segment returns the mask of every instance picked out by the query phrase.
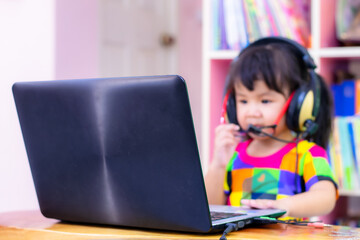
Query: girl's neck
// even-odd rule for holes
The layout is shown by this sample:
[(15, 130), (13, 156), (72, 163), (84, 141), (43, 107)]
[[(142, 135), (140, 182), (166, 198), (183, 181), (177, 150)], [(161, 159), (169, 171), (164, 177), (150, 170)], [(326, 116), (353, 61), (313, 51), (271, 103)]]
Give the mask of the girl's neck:
[[(287, 144), (286, 142), (282, 142), (269, 137), (268, 138), (262, 139), (252, 139), (246, 151), (248, 155), (256, 157), (263, 157), (271, 155), (277, 152)], [(292, 141), (294, 140), (294, 136), (292, 135), (290, 131), (277, 135), (276, 137), (287, 141)]]

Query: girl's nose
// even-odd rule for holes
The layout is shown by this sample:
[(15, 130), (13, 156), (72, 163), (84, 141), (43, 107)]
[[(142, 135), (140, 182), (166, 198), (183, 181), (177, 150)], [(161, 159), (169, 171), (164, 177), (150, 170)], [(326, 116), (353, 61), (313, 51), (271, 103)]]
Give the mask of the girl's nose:
[(261, 117), (261, 111), (259, 107), (255, 105), (250, 105), (252, 106), (248, 106), (246, 113), (246, 116), (249, 117)]

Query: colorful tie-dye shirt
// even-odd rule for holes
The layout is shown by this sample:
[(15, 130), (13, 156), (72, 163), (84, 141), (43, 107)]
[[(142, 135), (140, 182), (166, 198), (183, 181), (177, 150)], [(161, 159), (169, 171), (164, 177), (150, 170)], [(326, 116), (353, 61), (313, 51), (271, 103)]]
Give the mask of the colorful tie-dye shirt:
[[(269, 156), (263, 157), (255, 157), (247, 155), (246, 150), (251, 140), (239, 144), (232, 158), (227, 167), (227, 174), (224, 185), (225, 193), (228, 197), (228, 205), (240, 206), (240, 199), (281, 199), (302, 192), (308, 191), (312, 185), (321, 180), (327, 180), (332, 182), (337, 186), (331, 169), (329, 165), (326, 151), (321, 147), (313, 143), (306, 141), (299, 141), (296, 151), (296, 143), (290, 143), (287, 144), (277, 152)], [(298, 166), (296, 169), (296, 162), (298, 162)], [(298, 156), (298, 161), (295, 160)]]

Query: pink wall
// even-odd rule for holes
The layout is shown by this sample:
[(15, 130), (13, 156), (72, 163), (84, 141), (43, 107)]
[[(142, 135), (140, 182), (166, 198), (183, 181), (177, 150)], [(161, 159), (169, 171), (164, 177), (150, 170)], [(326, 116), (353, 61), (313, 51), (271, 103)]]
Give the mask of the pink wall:
[(55, 7), (55, 17), (56, 21), (55, 26), (55, 79), (83, 78), (86, 77), (98, 77), (99, 73), (99, 58), (98, 53), (99, 45), (98, 41), (99, 37), (99, 18), (98, 14), (99, 10), (98, 1), (94, 0), (57, 0)]
[(183, 76), (187, 83), (193, 115), (194, 122), (199, 146), (200, 148), (201, 134), (201, 79), (202, 43), (202, 23), (201, 19), (202, 9), (202, 4), (201, 0), (178, 0), (179, 8), (179, 25), (178, 48), (178, 73)]
[[(223, 98), (223, 93), (225, 84), (225, 80), (232, 60), (211, 60), (210, 67), (211, 71), (210, 76), (211, 74), (211, 80), (210, 78), (211, 83), (210, 92), (211, 99), (210, 100), (210, 107), (211, 105), (210, 114), (211, 117), (210, 122), (210, 147), (209, 158), (211, 161), (213, 152), (215, 133), (215, 128), (219, 125), (222, 108)], [(224, 81), (219, 81), (220, 78)]]

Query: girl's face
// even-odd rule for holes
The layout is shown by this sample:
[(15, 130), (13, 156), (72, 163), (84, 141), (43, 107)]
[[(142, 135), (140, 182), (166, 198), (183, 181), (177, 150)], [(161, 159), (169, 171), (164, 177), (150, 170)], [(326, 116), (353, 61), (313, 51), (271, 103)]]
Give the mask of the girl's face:
[[(284, 105), (287, 99), (284, 95), (268, 88), (264, 81), (260, 80), (254, 81), (254, 91), (249, 90), (238, 80), (235, 85), (235, 94), (237, 117), (239, 123), (242, 129), (248, 129), (249, 125), (251, 124), (257, 127), (261, 127), (270, 126), (274, 124)], [(285, 117), (283, 117), (276, 128), (275, 133), (273, 128), (265, 128), (261, 130), (275, 136), (283, 136), (285, 133), (284, 137), (291, 136), (291, 131), (287, 127), (285, 121)], [(269, 137), (254, 134), (249, 132), (249, 136), (254, 139), (266, 139)]]

